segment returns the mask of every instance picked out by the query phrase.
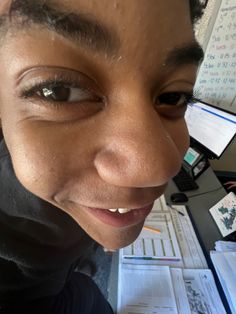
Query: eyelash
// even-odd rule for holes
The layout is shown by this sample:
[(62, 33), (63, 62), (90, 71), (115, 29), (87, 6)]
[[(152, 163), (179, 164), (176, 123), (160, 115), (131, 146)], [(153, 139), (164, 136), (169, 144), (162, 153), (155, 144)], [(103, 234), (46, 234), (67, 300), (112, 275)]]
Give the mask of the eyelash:
[[(75, 88), (79, 89), (83, 92), (91, 94), (91, 98), (94, 98), (93, 101), (101, 101), (103, 97), (96, 96), (96, 94), (91, 91), (87, 88), (82, 87), (81, 85), (77, 83), (73, 80), (69, 78), (61, 77), (56, 77), (58, 78), (49, 79), (33, 84), (30, 86), (23, 89), (20, 94), (20, 98), (27, 99), (36, 97), (45, 102), (50, 102), (52, 105), (59, 106), (63, 104), (68, 101), (63, 102), (50, 99), (36, 94), (44, 89), (48, 89), (58, 87)], [(195, 99), (193, 92), (178, 92), (172, 91), (174, 92), (167, 92), (162, 94), (157, 97), (159, 105), (163, 105), (179, 107), (184, 107), (190, 102)], [(175, 102), (177, 102), (176, 98), (182, 99), (180, 98), (184, 96), (185, 100), (179, 105)]]
[(33, 97), (36, 92), (40, 92), (39, 91), (44, 89), (45, 88), (59, 86), (67, 86), (75, 88), (80, 88), (80, 86), (79, 86), (73, 82), (69, 81), (64, 81), (57, 79), (49, 79), (38, 83), (32, 84), (32, 86), (24, 88), (21, 92), (20, 95), (21, 98), (29, 98)]
[(91, 94), (91, 98), (95, 98), (93, 100), (101, 101), (101, 97), (97, 96), (96, 95), (95, 93), (88, 88), (83, 87), (80, 83), (76, 83), (74, 79), (62, 77), (55, 77), (57, 78), (49, 79), (37, 83), (31, 84), (33, 85), (23, 88), (23, 89), (20, 93), (20, 98), (26, 99), (35, 98), (35, 97), (40, 99), (41, 101), (46, 102), (50, 102), (52, 105), (59, 106), (66, 102), (64, 102), (53, 100), (36, 94), (43, 91), (43, 89), (51, 89), (57, 87), (74, 88), (78, 89), (82, 92), (89, 94), (87, 95)]
[[(194, 92), (181, 92), (177, 91), (179, 92), (168, 92), (164, 93), (159, 96), (158, 97), (159, 103), (162, 104), (169, 106), (181, 107), (185, 107), (187, 104), (195, 99)], [(180, 101), (183, 96), (184, 98), (184, 99), (182, 103), (178, 104), (178, 102), (179, 100)], [(177, 100), (176, 98), (178, 98), (178, 100)], [(167, 100), (166, 98), (167, 96)], [(164, 99), (165, 97), (165, 101)]]

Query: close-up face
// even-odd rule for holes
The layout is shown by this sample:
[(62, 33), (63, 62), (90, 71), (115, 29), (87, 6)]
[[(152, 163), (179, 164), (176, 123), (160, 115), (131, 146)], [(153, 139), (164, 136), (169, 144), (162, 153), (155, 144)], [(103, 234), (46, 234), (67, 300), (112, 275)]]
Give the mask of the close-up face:
[[(1, 14), (6, 16), (0, 34), (0, 115), (3, 134), (9, 151), (17, 178), (27, 190), (66, 212), (96, 241), (108, 248), (113, 249), (128, 245), (137, 237), (154, 202), (164, 191), (169, 180), (178, 172), (189, 142), (184, 116), (187, 102), (191, 98), (198, 62), (202, 57), (200, 49), (194, 38), (188, 0), (126, 0), (13, 1), (13, 6), (9, 12), (10, 1), (2, 1)], [(119, 208), (122, 213), (107, 210)]]

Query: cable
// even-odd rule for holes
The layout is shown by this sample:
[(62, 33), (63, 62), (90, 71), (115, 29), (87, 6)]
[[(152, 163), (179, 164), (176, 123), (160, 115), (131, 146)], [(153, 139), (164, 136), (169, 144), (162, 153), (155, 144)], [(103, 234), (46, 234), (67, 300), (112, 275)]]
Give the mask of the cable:
[(201, 193), (192, 195), (193, 196), (188, 196), (189, 199), (194, 197), (206, 194), (210, 193), (215, 192), (225, 187), (222, 186), (216, 189)]

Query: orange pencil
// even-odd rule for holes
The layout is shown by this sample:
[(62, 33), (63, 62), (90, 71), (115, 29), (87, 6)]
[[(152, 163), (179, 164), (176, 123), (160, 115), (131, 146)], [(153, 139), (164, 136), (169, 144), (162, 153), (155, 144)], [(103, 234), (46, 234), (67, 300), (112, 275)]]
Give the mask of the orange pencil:
[(143, 229), (157, 233), (161, 233), (161, 231), (160, 230), (153, 227), (148, 226), (144, 226)]

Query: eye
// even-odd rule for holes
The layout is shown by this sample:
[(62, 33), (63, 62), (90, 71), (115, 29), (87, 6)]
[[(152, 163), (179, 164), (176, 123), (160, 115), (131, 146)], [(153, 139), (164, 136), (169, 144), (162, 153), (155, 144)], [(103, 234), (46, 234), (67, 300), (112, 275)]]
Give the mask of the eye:
[(51, 85), (40, 88), (38, 88), (35, 92), (36, 95), (45, 100), (47, 100), (55, 102), (78, 102), (86, 100), (94, 100), (92, 101), (98, 100), (98, 97), (97, 97), (90, 92), (81, 88), (77, 87), (71, 87), (66, 85), (60, 84), (51, 84)]
[(185, 106), (190, 102), (193, 97), (193, 95), (192, 93), (176, 92), (167, 92), (169, 93), (164, 93), (159, 96), (158, 99), (159, 105), (163, 105), (176, 106), (180, 107)]
[(58, 105), (63, 104), (69, 103), (96, 102), (100, 102), (103, 100), (101, 96), (98, 96), (98, 94), (89, 88), (85, 87), (82, 85), (72, 80), (67, 80), (63, 78), (57, 79), (50, 79), (42, 81), (37, 83), (33, 83), (33, 85), (26, 87), (20, 92), (20, 97), (26, 99), (31, 99), (43, 101), (47, 103), (54, 103)]
[(41, 117), (51, 121), (68, 121), (86, 119), (98, 113), (104, 109), (106, 105), (106, 99), (103, 92), (95, 81), (84, 73), (68, 69), (49, 67), (45, 69), (37, 68), (30, 71), (23, 77), (17, 87), (16, 94), (19, 98), (24, 106), (28, 106), (28, 108), (33, 108), (38, 111)]

